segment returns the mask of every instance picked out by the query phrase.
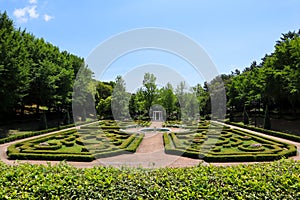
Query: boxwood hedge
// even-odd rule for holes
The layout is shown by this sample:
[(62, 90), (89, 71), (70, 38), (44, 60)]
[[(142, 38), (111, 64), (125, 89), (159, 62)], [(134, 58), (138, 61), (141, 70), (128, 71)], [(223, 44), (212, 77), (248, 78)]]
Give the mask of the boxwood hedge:
[(201, 166), (186, 168), (136, 169), (124, 168), (121, 169), (101, 166), (88, 169), (79, 169), (63, 163), (54, 166), (48, 165), (35, 165), (23, 164), (16, 166), (10, 166), (0, 162), (0, 199), (111, 199), (216, 199), (300, 199), (300, 163), (295, 161), (287, 160), (281, 160), (275, 162), (225, 167), (207, 166)]
[(257, 127), (242, 125), (244, 124), (237, 123), (226, 121), (225, 123), (236, 126), (247, 129), (263, 133), (269, 135), (286, 139), (297, 142), (300, 142), (300, 136), (298, 136), (282, 132), (271, 130), (269, 130)]

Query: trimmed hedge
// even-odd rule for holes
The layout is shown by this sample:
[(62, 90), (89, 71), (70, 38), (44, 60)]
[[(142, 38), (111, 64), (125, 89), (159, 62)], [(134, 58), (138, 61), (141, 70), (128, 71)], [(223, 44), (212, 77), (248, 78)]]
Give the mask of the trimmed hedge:
[(300, 136), (293, 135), (286, 133), (277, 131), (269, 130), (261, 128), (249, 126), (244, 125), (237, 123), (226, 121), (225, 123), (227, 124), (236, 126), (247, 129), (254, 131), (260, 132), (265, 134), (282, 138), (297, 142), (300, 142)]
[[(125, 139), (123, 134), (120, 136), (124, 138), (124, 140), (116, 138), (117, 133), (108, 133), (111, 134), (111, 146), (100, 147), (104, 149), (89, 149), (90, 151), (83, 147), (81, 152), (66, 152), (54, 151), (62, 147), (62, 144), (68, 147), (73, 146), (75, 143), (80, 145), (87, 144), (80, 138), (76, 138), (76, 129), (73, 129), (63, 132), (49, 135), (23, 142), (20, 142), (13, 145), (9, 146), (7, 152), (9, 159), (16, 159), (25, 160), (29, 159), (38, 160), (57, 160), (80, 161), (91, 161), (96, 158), (100, 158), (109, 157), (126, 153), (130, 153), (135, 152), (143, 138), (145, 134), (134, 134)], [(58, 137), (61, 142), (49, 142), (50, 146), (43, 146), (39, 145), (39, 143), (54, 139), (57, 140)], [(95, 135), (87, 135), (82, 137), (87, 137), (93, 139), (98, 137)], [(112, 144), (119, 145), (121, 146), (113, 146)], [(122, 147), (123, 149), (119, 148)]]
[(85, 169), (80, 169), (64, 163), (56, 165), (38, 165), (22, 164), (15, 166), (11, 166), (0, 162), (0, 180), (1, 184), (0, 189), (0, 199), (107, 199), (158, 199), (162, 200), (169, 199), (299, 199), (300, 168), (300, 162), (289, 160), (281, 160), (276, 162), (224, 167), (219, 167), (211, 165), (205, 166), (199, 166), (184, 168), (161, 168), (157, 169), (127, 168), (119, 168), (99, 166)]
[(176, 148), (183, 149), (184, 149), (183, 145), (181, 143), (174, 133), (172, 132), (170, 135), (174, 144)]
[(27, 153), (10, 153), (9, 155), (9, 159), (22, 160), (47, 160), (64, 161), (62, 160), (70, 161), (89, 162), (93, 161), (94, 160), (94, 156), (90, 155), (83, 155), (65, 154), (45, 154)]
[[(44, 130), (31, 132), (20, 134), (10, 135), (9, 137), (3, 138), (0, 139), (0, 144), (2, 144), (10, 142), (17, 140), (24, 139), (30, 137), (41, 135), (43, 134), (52, 132), (64, 129), (70, 128), (75, 126), (75, 124), (68, 124), (70, 125), (66, 125), (57, 127)], [(85, 122), (79, 123), (76, 125), (83, 125), (88, 123), (92, 123), (94, 121), (89, 121), (91, 122)]]
[(128, 147), (126, 149), (127, 151), (132, 152), (136, 152), (136, 150), (142, 141), (144, 136), (144, 134), (139, 134), (141, 135), (136, 136), (134, 141), (132, 141)]
[(134, 134), (132, 135), (120, 145), (120, 148), (123, 149), (127, 148), (134, 139), (135, 139), (136, 135), (137, 134)]
[(35, 145), (34, 148), (36, 148), (38, 150), (56, 150), (61, 148), (62, 146), (62, 144), (61, 143), (57, 143), (56, 145), (43, 146), (39, 145)]
[[(165, 152), (169, 154), (184, 156), (194, 158), (200, 158), (207, 162), (243, 162), (262, 161), (266, 161), (277, 160), (283, 157), (288, 157), (296, 155), (297, 151), (295, 146), (267, 138), (242, 131), (233, 129), (230, 134), (223, 133), (219, 139), (223, 140), (216, 143), (214, 148), (210, 149), (210, 146), (207, 150), (204, 145), (198, 150), (184, 145), (191, 145), (189, 144), (183, 143), (177, 138), (176, 134), (172, 133), (164, 133), (163, 137), (165, 148)], [(263, 147), (257, 149), (247, 148), (251, 145), (246, 145), (242, 146), (243, 142), (243, 135), (253, 139), (259, 143), (262, 143)], [(234, 151), (222, 152), (222, 148), (230, 148), (232, 147), (236, 147), (247, 152), (236, 152)], [(233, 135), (232, 133), (239, 134), (235, 137), (228, 137)], [(222, 137), (227, 136), (228, 138)], [(189, 141), (192, 143), (193, 140)]]

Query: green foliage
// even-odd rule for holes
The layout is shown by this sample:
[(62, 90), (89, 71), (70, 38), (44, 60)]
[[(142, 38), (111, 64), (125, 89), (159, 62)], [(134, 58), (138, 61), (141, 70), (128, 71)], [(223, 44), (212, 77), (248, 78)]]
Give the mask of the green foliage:
[(108, 167), (96, 167), (88, 169), (79, 169), (63, 163), (53, 166), (35, 165), (23, 164), (16, 166), (10, 166), (0, 162), (0, 182), (5, 184), (0, 184), (0, 198), (3, 199), (106, 199), (299, 199), (300, 163), (296, 161), (288, 160), (275, 161), (277, 162), (248, 165), (241, 165), (228, 167), (202, 166), (187, 168), (141, 169), (140, 168), (134, 169), (124, 168), (120, 169)]
[(56, 131), (61, 129), (70, 128), (74, 126), (74, 124), (71, 124), (67, 125), (54, 128), (53, 128), (39, 131), (23, 133), (19, 134), (11, 135), (9, 137), (3, 138), (0, 139), (0, 144), (11, 142), (17, 140), (26, 138), (34, 136), (40, 135), (51, 132)]
[(23, 113), (25, 105), (37, 105), (37, 114), (40, 106), (47, 106), (48, 109), (55, 108), (60, 110), (65, 109), (69, 109), (72, 97), (74, 79), (79, 69), (83, 63), (83, 59), (68, 53), (65, 51), (61, 52), (58, 48), (47, 42), (43, 39), (36, 38), (31, 34), (13, 27), (13, 22), (8, 17), (6, 13), (0, 13), (0, 35), (1, 39), (0, 46), (0, 94), (1, 98), (0, 113), (0, 118), (7, 120), (8, 117), (14, 115), (14, 110), (20, 109)]
[(113, 88), (115, 84), (114, 82), (106, 83), (108, 82), (98, 82), (96, 86), (95, 102), (97, 114), (101, 117), (99, 118), (111, 118), (112, 116), (111, 103)]
[(113, 92), (113, 93), (111, 97), (111, 107), (113, 115), (115, 120), (122, 120), (130, 118), (128, 110), (129, 108), (129, 100), (130, 96), (129, 95), (126, 91), (126, 87), (125, 82), (121, 76), (117, 76), (115, 83), (116, 82)]
[(34, 139), (23, 141), (10, 146), (7, 153), (10, 159), (15, 159), (50, 160), (58, 160), (81, 161), (91, 161), (96, 158), (109, 157), (126, 153), (135, 152), (143, 138), (145, 134), (128, 134), (128, 133), (119, 131), (119, 128), (116, 129), (112, 127), (104, 129), (94, 125), (95, 126), (82, 126), (78, 133), (75, 128), (71, 130), (48, 135)]
[(150, 111), (150, 108), (156, 97), (157, 93), (157, 87), (155, 81), (156, 81), (156, 77), (153, 75), (155, 74), (145, 73), (143, 83), (144, 88), (142, 89), (143, 93), (144, 103), (144, 108), (147, 113)]
[(176, 96), (174, 94), (172, 85), (169, 83), (167, 83), (167, 85), (159, 90), (159, 98), (158, 103), (164, 107), (166, 111), (167, 115), (167, 119), (170, 119), (172, 117), (174, 110), (175, 112)]
[(231, 122), (227, 122), (225, 123), (229, 124), (241, 127), (241, 128), (245, 128), (251, 130), (263, 133), (269, 135), (278, 137), (286, 139), (293, 141), (300, 142), (300, 136), (293, 135), (281, 132), (270, 130), (265, 129), (257, 127), (250, 126), (246, 126), (238, 123)]
[(299, 64), (300, 66), (300, 31), (296, 32), (289, 32), (281, 37), (275, 46), (274, 52), (262, 58), (262, 63), (258, 64), (255, 61), (241, 73), (240, 72), (232, 73), (230, 78), (226, 85), (228, 104), (230, 107), (236, 111), (242, 111), (242, 105), (247, 104), (250, 109), (259, 107), (262, 105), (269, 105), (269, 109), (271, 108), (279, 112), (279, 116), (283, 112), (288, 112), (294, 115), (300, 104), (300, 83), (299, 79), (300, 71)]
[(203, 158), (204, 161), (209, 162), (233, 162), (256, 161), (266, 161), (277, 160), (283, 157), (287, 157), (296, 155), (296, 147), (288, 144), (258, 136), (250, 133), (238, 130), (225, 128), (221, 129), (218, 127), (212, 127), (209, 129), (197, 129), (193, 131), (178, 133), (165, 133), (163, 136), (166, 153), (184, 156), (194, 158)]

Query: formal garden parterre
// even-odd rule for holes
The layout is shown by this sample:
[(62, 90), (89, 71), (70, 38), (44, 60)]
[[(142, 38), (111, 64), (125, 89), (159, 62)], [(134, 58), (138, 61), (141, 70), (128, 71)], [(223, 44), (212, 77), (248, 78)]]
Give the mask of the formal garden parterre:
[[(252, 134), (251, 133), (219, 125), (215, 123), (207, 121), (203, 121), (195, 123), (184, 124), (178, 121), (168, 121), (163, 124), (167, 127), (173, 127), (174, 131), (163, 132), (163, 140), (165, 149), (165, 153), (189, 157), (191, 158), (202, 159), (207, 162), (221, 162), (266, 161), (277, 160), (283, 157), (288, 157), (296, 155), (296, 146)], [(109, 157), (123, 154), (134, 153), (139, 146), (143, 138), (146, 133), (138, 131), (138, 127), (147, 126), (151, 122), (118, 122), (111, 120), (104, 120), (94, 125), (83, 126), (79, 129), (74, 129), (17, 143), (14, 144), (9, 147), (7, 152), (9, 159), (48, 160), (89, 161), (99, 158)], [(126, 131), (133, 128), (134, 131)]]
[(17, 159), (24, 160), (22, 159), (37, 160), (57, 160), (80, 161), (91, 161), (97, 158), (100, 158), (135, 152), (143, 138), (144, 134), (130, 133), (123, 132), (113, 121), (107, 121), (105, 122), (100, 122), (99, 125), (94, 125), (84, 126), (79, 129), (75, 129), (37, 138), (14, 144), (9, 147), (7, 152), (9, 159)]

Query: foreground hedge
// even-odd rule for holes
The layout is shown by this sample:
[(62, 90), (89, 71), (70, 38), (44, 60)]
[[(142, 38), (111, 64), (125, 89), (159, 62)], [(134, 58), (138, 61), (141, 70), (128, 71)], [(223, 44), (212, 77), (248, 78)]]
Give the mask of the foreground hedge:
[(3, 199), (300, 199), (300, 163), (289, 160), (281, 160), (272, 163), (268, 163), (251, 165), (243, 165), (228, 167), (201, 166), (189, 168), (174, 168), (156, 169), (152, 170), (148, 169), (121, 169), (100, 167), (96, 167), (89, 169), (79, 169), (63, 164), (54, 166), (32, 165), (24, 164), (17, 166), (10, 166), (0, 163), (0, 198)]

